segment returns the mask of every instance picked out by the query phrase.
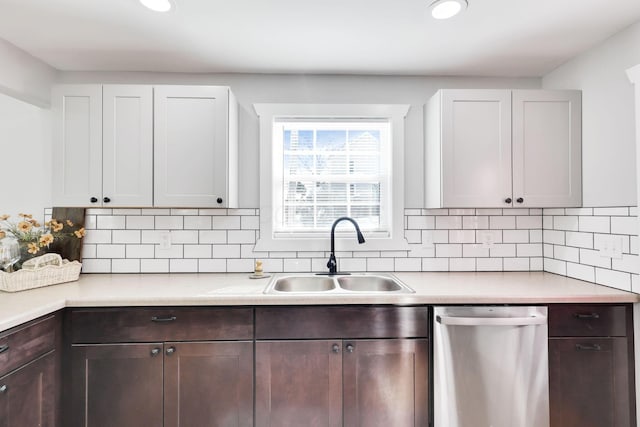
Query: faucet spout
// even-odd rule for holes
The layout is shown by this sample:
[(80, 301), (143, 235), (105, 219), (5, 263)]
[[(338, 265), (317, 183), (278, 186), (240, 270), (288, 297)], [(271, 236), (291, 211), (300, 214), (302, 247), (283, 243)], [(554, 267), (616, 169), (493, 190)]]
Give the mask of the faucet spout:
[(337, 274), (337, 261), (335, 255), (335, 229), (338, 223), (342, 221), (347, 221), (351, 222), (354, 226), (356, 231), (358, 243), (361, 244), (365, 242), (364, 237), (360, 230), (359, 226), (355, 220), (349, 217), (340, 217), (334, 221), (331, 230), (330, 238), (331, 244), (331, 251), (329, 259), (327, 266), (329, 269), (329, 275), (333, 275)]

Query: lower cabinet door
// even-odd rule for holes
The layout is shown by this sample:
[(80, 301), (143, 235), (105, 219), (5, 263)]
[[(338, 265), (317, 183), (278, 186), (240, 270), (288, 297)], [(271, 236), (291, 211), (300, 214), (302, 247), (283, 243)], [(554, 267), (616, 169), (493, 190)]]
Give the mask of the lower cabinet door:
[(70, 417), (72, 426), (95, 427), (163, 427), (163, 344), (159, 343), (144, 344), (80, 345), (72, 345), (72, 371), (71, 412)]
[(261, 427), (342, 427), (342, 340), (312, 340), (310, 341), (257, 341), (256, 346), (256, 426)]
[(634, 415), (634, 404), (629, 397), (635, 395), (630, 388), (629, 378), (632, 372), (629, 367), (629, 356), (626, 336), (618, 338), (558, 338), (549, 340), (550, 413), (551, 427), (628, 427), (635, 426)]
[(344, 427), (364, 426), (371, 427), (427, 427), (429, 423), (428, 374), (428, 339), (390, 339), (388, 340), (366, 340), (344, 341), (343, 365), (344, 397)]
[(164, 427), (249, 427), (253, 425), (253, 342), (199, 342), (197, 343), (164, 343), (165, 364), (164, 379)]
[(0, 427), (55, 427), (55, 356), (52, 352), (16, 370), (12, 373), (0, 378)]

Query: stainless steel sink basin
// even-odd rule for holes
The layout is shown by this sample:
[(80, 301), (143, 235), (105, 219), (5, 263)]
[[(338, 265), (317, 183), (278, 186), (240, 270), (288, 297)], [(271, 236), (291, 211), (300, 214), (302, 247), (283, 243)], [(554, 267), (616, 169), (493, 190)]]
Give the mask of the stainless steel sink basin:
[(389, 277), (377, 276), (371, 276), (352, 275), (348, 276), (343, 276), (338, 278), (337, 281), (340, 287), (345, 290), (359, 292), (393, 292), (403, 290), (402, 286), (395, 280)]
[(281, 274), (273, 277), (263, 293), (270, 294), (311, 294), (315, 293), (322, 294), (364, 294), (369, 293), (376, 294), (413, 293), (414, 291), (390, 274), (359, 273), (350, 275), (340, 274), (333, 276), (326, 276), (307, 273), (303, 274)]
[(288, 277), (283, 277), (276, 280), (274, 284), (273, 289), (278, 292), (320, 292), (329, 291), (336, 288), (335, 282), (332, 278), (320, 276), (292, 276)]

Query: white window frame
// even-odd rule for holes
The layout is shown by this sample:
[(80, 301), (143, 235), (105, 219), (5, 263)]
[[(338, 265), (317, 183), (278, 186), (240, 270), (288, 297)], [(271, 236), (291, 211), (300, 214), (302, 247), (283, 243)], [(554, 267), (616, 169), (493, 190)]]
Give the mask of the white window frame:
[(343, 251), (409, 250), (404, 234), (404, 122), (410, 106), (395, 104), (253, 104), (260, 121), (260, 237), (255, 247), (254, 251), (330, 251), (330, 238), (328, 229), (326, 236), (310, 238), (304, 235), (297, 237), (275, 237), (273, 228), (274, 206), (273, 200), (274, 192), (274, 153), (273, 146), (274, 122), (278, 119), (302, 119), (306, 118), (323, 119), (385, 119), (390, 121), (391, 127), (392, 158), (391, 163), (391, 216), (389, 235), (383, 236), (365, 233), (366, 243), (358, 245), (354, 231), (346, 231), (336, 235), (336, 250)]

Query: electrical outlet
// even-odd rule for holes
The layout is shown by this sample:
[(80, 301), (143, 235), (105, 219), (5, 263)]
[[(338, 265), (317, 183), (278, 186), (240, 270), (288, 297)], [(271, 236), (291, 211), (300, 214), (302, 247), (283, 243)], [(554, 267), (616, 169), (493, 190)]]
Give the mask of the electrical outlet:
[(160, 249), (167, 250), (171, 248), (171, 235), (169, 231), (162, 231), (164, 232), (160, 232), (160, 243), (159, 245)]
[(623, 245), (622, 236), (612, 235), (602, 236), (600, 251), (601, 257), (616, 259), (622, 259), (622, 247)]
[(477, 243), (481, 243), (483, 248), (490, 248), (492, 247), (494, 242), (493, 239), (494, 238), (493, 234), (489, 231), (479, 231), (478, 234), (478, 238), (479, 242)]

